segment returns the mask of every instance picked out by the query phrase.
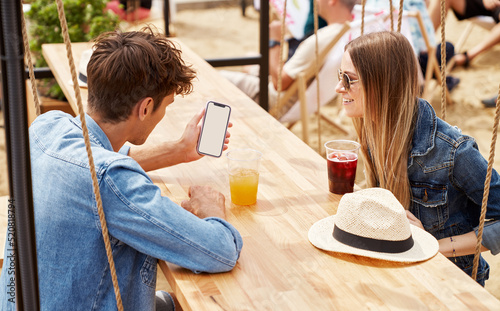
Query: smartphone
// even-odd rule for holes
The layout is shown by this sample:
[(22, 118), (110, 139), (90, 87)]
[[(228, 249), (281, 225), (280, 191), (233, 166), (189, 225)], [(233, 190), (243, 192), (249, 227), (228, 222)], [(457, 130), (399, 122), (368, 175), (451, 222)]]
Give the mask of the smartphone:
[(225, 139), (231, 111), (231, 107), (229, 105), (218, 103), (213, 101), (209, 101), (206, 106), (205, 114), (203, 120), (202, 126), (198, 142), (197, 151), (201, 154), (216, 157), (221, 157)]

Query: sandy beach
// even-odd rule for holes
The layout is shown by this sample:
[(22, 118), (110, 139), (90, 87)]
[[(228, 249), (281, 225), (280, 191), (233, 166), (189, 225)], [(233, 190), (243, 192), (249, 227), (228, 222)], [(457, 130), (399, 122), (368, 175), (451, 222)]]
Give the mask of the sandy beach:
[[(173, 17), (173, 30), (176, 36), (197, 53), (204, 58), (236, 57), (258, 52), (259, 14), (253, 7), (249, 6), (246, 11), (246, 17), (241, 16), (241, 8), (234, 3), (233, 5), (226, 4), (213, 8), (179, 9)], [(455, 68), (451, 74), (461, 80), (458, 86), (450, 93), (454, 103), (446, 107), (446, 121), (461, 128), (463, 132), (476, 138), (481, 152), (488, 159), (492, 133), (492, 129), (495, 109), (483, 107), (480, 99), (489, 98), (498, 93), (500, 80), (500, 44), (488, 51), (478, 56), (467, 69), (461, 68)], [(486, 289), (500, 300), (500, 256), (494, 257), (489, 252), (483, 253), (491, 266), (490, 278), (486, 283)], [(0, 188), (0, 195), (7, 195), (8, 191), (5, 149), (5, 136), (3, 114), (0, 114)], [(468, 22), (457, 22), (453, 14), (449, 14), (446, 23), (446, 39), (451, 42), (456, 43)], [(337, 138), (354, 138), (356, 134), (352, 131), (348, 136), (322, 121), (320, 137), (322, 142)], [(475, 27), (464, 47), (469, 48), (483, 39), (487, 31), (479, 27)], [(316, 117), (311, 116), (310, 120), (311, 132), (309, 145), (316, 150), (318, 145), (318, 130)], [(435, 108), (437, 113), (441, 116), (440, 91), (439, 86), (435, 85), (431, 98), (427, 98)], [(338, 111), (337, 102), (333, 102), (322, 108), (322, 112), (335, 117)], [(161, 12), (155, 11), (148, 21), (163, 29), (163, 20), (155, 17), (161, 17)], [(494, 168), (500, 171), (500, 148), (497, 143)], [(301, 126), (300, 121), (290, 129), (301, 138)], [(346, 127), (351, 128), (351, 121), (345, 117), (342, 122)], [(129, 27), (140, 28), (140, 25), (128, 25)], [(242, 68), (234, 67), (225, 69), (238, 70)]]

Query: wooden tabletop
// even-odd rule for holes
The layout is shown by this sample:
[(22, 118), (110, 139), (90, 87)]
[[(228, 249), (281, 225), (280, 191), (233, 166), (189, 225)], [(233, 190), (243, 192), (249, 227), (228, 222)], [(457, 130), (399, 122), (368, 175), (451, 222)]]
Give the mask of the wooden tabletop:
[[(71, 77), (70, 68), (67, 56), (67, 52), (64, 44), (44, 44), (42, 47), (42, 53), (57, 81), (68, 101), (75, 114), (78, 115), (78, 111), (76, 101), (75, 92), (71, 83)], [(72, 52), (75, 64), (75, 69), (78, 76), (78, 72), (79, 63), (83, 50), (92, 48), (92, 44), (88, 43), (76, 43), (72, 45)], [(80, 88), (81, 92), (82, 101), (84, 104), (84, 108), (87, 101), (88, 93), (86, 88)]]
[[(172, 264), (161, 261), (160, 266), (180, 302), (185, 310), (427, 310), (500, 310), (500, 302), (448, 260), (440, 254), (422, 263), (400, 264), (351, 255), (341, 255), (317, 249), (308, 242), (307, 233), (313, 223), (336, 212), (340, 196), (329, 193), (325, 159), (309, 147), (220, 75), (209, 65), (179, 41), (175, 40), (182, 46), (183, 58), (198, 71), (193, 93), (183, 98), (179, 96), (167, 110), (166, 115), (148, 139), (147, 144), (180, 138), (186, 122), (210, 100), (232, 105), (232, 123), (230, 149), (248, 147), (263, 151), (257, 205), (244, 207), (231, 204), (225, 157), (217, 158), (206, 157), (198, 161), (152, 172), (148, 174), (167, 196), (178, 203), (188, 197), (188, 186), (195, 184), (210, 185), (225, 194), (228, 220), (240, 231), (244, 241), (240, 259), (232, 272), (217, 274), (197, 274)], [(44, 45), (43, 51), (46, 58), (61, 83), (70, 79), (63, 70), (61, 45)], [(75, 43), (75, 55), (89, 45)]]

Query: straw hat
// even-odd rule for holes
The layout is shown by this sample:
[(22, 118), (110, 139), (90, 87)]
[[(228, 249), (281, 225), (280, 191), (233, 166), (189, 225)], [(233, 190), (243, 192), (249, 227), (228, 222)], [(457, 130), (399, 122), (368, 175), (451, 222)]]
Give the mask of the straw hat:
[(344, 195), (340, 201), (337, 214), (318, 221), (310, 229), (308, 235), (309, 241), (318, 248), (330, 251), (358, 255), (391, 261), (404, 262), (414, 262), (426, 260), (434, 256), (438, 251), (438, 242), (433, 236), (424, 230), (410, 224), (404, 208), (390, 191), (382, 188), (369, 188)]
[[(83, 51), (80, 60), (78, 70), (78, 83), (80, 87), (88, 88), (87, 87), (87, 66), (90, 60), (93, 51), (92, 49), (88, 49)], [(73, 83), (72, 80), (70, 80), (69, 83), (72, 87)]]

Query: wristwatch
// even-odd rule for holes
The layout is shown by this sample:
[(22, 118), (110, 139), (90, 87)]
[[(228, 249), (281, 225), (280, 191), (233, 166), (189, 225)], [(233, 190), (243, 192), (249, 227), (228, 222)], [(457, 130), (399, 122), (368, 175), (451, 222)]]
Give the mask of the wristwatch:
[(280, 41), (272, 40), (273, 39), (269, 40), (269, 49), (270, 49), (276, 46), (280, 46), (281, 42)]

